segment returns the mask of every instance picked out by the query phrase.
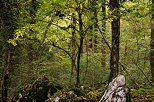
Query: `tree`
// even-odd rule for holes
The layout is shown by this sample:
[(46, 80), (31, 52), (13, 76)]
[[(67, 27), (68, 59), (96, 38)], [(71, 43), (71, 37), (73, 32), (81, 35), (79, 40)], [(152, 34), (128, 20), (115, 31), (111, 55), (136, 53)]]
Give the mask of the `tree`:
[(154, 12), (153, 14), (154, 10), (154, 0), (152, 0), (152, 7), (151, 11), (152, 9), (151, 13), (152, 11), (151, 25), (151, 40), (150, 49), (151, 47), (150, 52), (150, 59), (151, 73), (152, 79), (151, 79), (153, 83), (154, 81)]
[(111, 23), (112, 33), (112, 43), (111, 47), (110, 62), (110, 71), (109, 82), (111, 82), (113, 78), (114, 78), (118, 75), (119, 55), (119, 49), (120, 33), (120, 10), (119, 12), (120, 8), (120, 3), (119, 5), (120, 1), (118, 0), (110, 0), (109, 5), (110, 5), (110, 9), (112, 13), (113, 18)]
[[(102, 37), (102, 42), (103, 42), (102, 46), (103, 44), (102, 49), (102, 60), (101, 64), (104, 69), (106, 65), (106, 53), (105, 42)], [(106, 0), (103, 0), (102, 3), (102, 10), (103, 18), (105, 18), (106, 14)], [(106, 21), (104, 20), (102, 20), (102, 31), (104, 36), (105, 36), (106, 30)]]
[(83, 13), (81, 8), (81, 4), (77, 4), (80, 6), (77, 8), (78, 17), (79, 21), (79, 32), (80, 38), (78, 50), (77, 63), (77, 74), (76, 87), (79, 87), (80, 81), (80, 60), (83, 46), (83, 42), (85, 37), (85, 34), (83, 30), (83, 24), (82, 17), (82, 13)]
[[(93, 53), (98, 52), (97, 49), (98, 51), (97, 47), (98, 49), (98, 23), (96, 23), (89, 29), (91, 30), (90, 39), (90, 46), (89, 46)], [(90, 17), (91, 15), (91, 19), (88, 21), (91, 22), (93, 21), (98, 22), (98, 15), (99, 9), (98, 0), (89, 0), (90, 5), (89, 10), (91, 14)]]
[[(94, 50), (93, 48), (94, 52), (99, 52), (97, 51), (98, 41), (98, 23), (97, 23), (93, 25), (95, 26), (93, 27), (94, 31), (92, 32), (94, 32), (93, 36)], [(93, 16), (95, 17), (93, 17), (96, 23), (97, 22), (98, 22), (98, 9), (99, 11), (98, 7), (98, 3), (97, 5), (98, 0), (94, 0), (92, 1), (93, 3), (92, 2), (93, 7), (92, 5), (93, 9)]]
[(10, 39), (13, 39), (14, 35), (14, 30), (16, 29), (17, 23), (15, 20), (16, 19), (14, 14), (15, 12), (16, 11), (12, 8), (16, 5), (16, 2), (8, 1), (1, 1), (0, 4), (0, 20), (1, 18), (0, 25), (1, 23), (0, 33), (2, 34), (2, 38), (4, 42), (3, 50), (4, 54), (3, 57), (4, 55), (4, 69), (3, 67), (4, 71), (3, 75), (2, 90), (2, 102), (7, 102), (8, 94), (8, 90), (10, 83), (10, 74), (13, 67), (12, 68), (13, 64), (13, 59), (12, 57), (14, 52), (14, 48), (15, 48), (12, 44), (8, 43), (9, 38)]
[(70, 79), (70, 83), (72, 83), (72, 79), (74, 71), (75, 67), (76, 69), (76, 63), (75, 65), (76, 59), (76, 48), (77, 50), (75, 35), (76, 37), (75, 33), (76, 35), (76, 22), (75, 15), (76, 14), (72, 13), (72, 26), (73, 24), (72, 31), (71, 44), (72, 49), (71, 54), (71, 62), (72, 60), (71, 65), (71, 72)]

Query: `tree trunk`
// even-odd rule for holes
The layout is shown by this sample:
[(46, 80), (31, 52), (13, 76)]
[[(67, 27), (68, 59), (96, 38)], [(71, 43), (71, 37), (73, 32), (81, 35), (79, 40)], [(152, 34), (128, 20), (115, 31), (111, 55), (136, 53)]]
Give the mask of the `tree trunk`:
[[(152, 78), (151, 81), (154, 82), (154, 15), (152, 12), (151, 26), (151, 40), (150, 49), (151, 47), (150, 54), (150, 62), (151, 70), (151, 74)], [(154, 0), (152, 0), (152, 9), (151, 9), (153, 13), (154, 11)]]
[(13, 60), (12, 61), (12, 56), (14, 47), (13, 45), (8, 43), (8, 40), (13, 38), (14, 35), (13, 35), (15, 27), (16, 21), (15, 23), (13, 12), (13, 4), (10, 4), (12, 3), (8, 1), (6, 2), (2, 2), (1, 0), (0, 5), (0, 20), (1, 18), (0, 25), (1, 25), (0, 32), (2, 35), (4, 43), (3, 48), (5, 49), (4, 52), (4, 70), (2, 84), (2, 102), (7, 102), (8, 94), (8, 90), (10, 83), (10, 74), (12, 66), (11, 64)]
[[(98, 40), (97, 42), (98, 38), (98, 35), (97, 37), (98, 33), (98, 30), (97, 23), (95, 24), (94, 25), (90, 27), (90, 41), (89, 39), (90, 42), (89, 47), (92, 52), (96, 52), (97, 48)], [(90, 4), (90, 11), (92, 15), (91, 17), (91, 21), (93, 21), (93, 20), (97, 22), (98, 20), (97, 11), (97, 7), (98, 3), (97, 5), (97, 0), (89, 0)]]
[(125, 65), (127, 61), (127, 57), (128, 53), (127, 55), (128, 51), (127, 53), (128, 47), (127, 49), (128, 45), (128, 41), (126, 39), (125, 46), (124, 53), (124, 57), (123, 61), (124, 59), (124, 63)]
[(35, 0), (31, 0), (30, 10), (30, 14), (31, 20), (30, 24), (35, 24), (36, 20), (35, 22), (36, 13), (38, 5), (37, 1)]
[[(102, 44), (103, 42), (102, 47), (102, 60), (101, 64), (102, 68), (105, 68), (106, 66), (106, 50), (105, 45), (106, 45), (104, 40), (103, 39), (102, 37)], [(103, 0), (102, 3), (102, 9), (103, 17), (101, 18), (105, 18), (106, 14), (106, 0)], [(102, 22), (102, 31), (104, 36), (105, 36), (106, 30), (106, 22), (104, 19)]]
[(118, 75), (118, 70), (119, 54), (119, 49), (120, 33), (120, 13), (119, 11), (120, 7), (119, 0), (110, 0), (110, 8), (112, 12), (113, 17), (114, 17), (111, 23), (112, 31), (112, 44), (111, 48), (110, 61), (110, 72), (109, 81), (110, 83), (113, 79), (114, 78)]
[(5, 53), (5, 59), (4, 72), (3, 77), (2, 90), (2, 102), (7, 102), (8, 93), (8, 89), (10, 84), (10, 71), (11, 67), (10, 69), (11, 58), (12, 54), (10, 53), (12, 52), (11, 47), (13, 45), (9, 44), (6, 46), (8, 49)]
[(72, 34), (71, 43), (72, 47), (71, 45), (72, 49), (71, 56), (72, 57), (71, 62), (72, 60), (71, 65), (72, 63), (71, 68), (72, 66), (71, 70), (70, 81), (70, 83), (72, 83), (73, 73), (74, 75), (74, 70), (76, 66), (75, 64), (76, 58), (76, 46), (75, 42), (76, 44), (75, 34), (76, 20), (74, 16), (75, 16), (74, 12), (72, 15), (73, 19), (72, 17), (72, 24), (73, 26), (72, 31), (73, 29)]
[[(94, 48), (94, 52), (96, 52), (97, 54), (98, 50), (97, 52), (98, 48), (97, 50), (98, 42), (98, 24), (96, 24), (98, 23), (94, 24), (94, 33), (93, 38)], [(95, 3), (94, 8), (95, 8), (94, 11), (94, 19), (97, 23), (98, 22), (97, 9), (96, 7), (97, 5), (96, 1), (98, 0), (96, 0), (92, 2), (95, 2), (94, 5)]]
[(82, 19), (82, 14), (80, 8), (78, 11), (79, 25), (79, 30), (80, 40), (80, 44), (78, 48), (78, 52), (77, 61), (77, 74), (76, 87), (79, 87), (80, 81), (80, 61), (82, 50), (83, 43), (84, 39), (83, 24)]

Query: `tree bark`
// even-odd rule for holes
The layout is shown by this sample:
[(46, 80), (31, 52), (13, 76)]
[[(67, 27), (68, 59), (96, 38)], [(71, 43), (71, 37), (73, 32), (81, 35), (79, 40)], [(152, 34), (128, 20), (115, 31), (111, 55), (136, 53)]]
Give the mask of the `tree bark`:
[(109, 82), (110, 82), (118, 75), (118, 71), (119, 55), (119, 49), (120, 33), (120, 13), (119, 11), (120, 7), (119, 0), (110, 0), (110, 8), (112, 12), (113, 17), (114, 17), (111, 23), (112, 31), (112, 44), (111, 48), (110, 61), (110, 71)]
[[(101, 64), (102, 68), (105, 68), (106, 66), (106, 53), (105, 42), (102, 37), (102, 44), (103, 42), (102, 47), (102, 60)], [(102, 3), (102, 9), (103, 17), (101, 18), (105, 18), (106, 14), (106, 0), (103, 0)], [(102, 31), (104, 36), (105, 36), (106, 30), (106, 21), (104, 20), (102, 20)]]
[(80, 81), (80, 61), (82, 50), (83, 43), (84, 39), (83, 24), (82, 19), (82, 14), (80, 8), (78, 11), (79, 25), (79, 30), (80, 40), (80, 44), (78, 48), (78, 52), (77, 61), (77, 74), (76, 87), (79, 87)]
[(7, 101), (8, 95), (8, 90), (10, 83), (10, 74), (12, 67), (12, 55), (14, 50), (14, 46), (12, 44), (8, 43), (8, 40), (13, 38), (14, 36), (14, 31), (16, 28), (15, 26), (16, 24), (14, 20), (13, 8), (13, 4), (10, 4), (12, 3), (8, 1), (6, 2), (2, 2), (1, 0), (0, 5), (0, 19), (1, 19), (0, 23), (1, 25), (0, 32), (2, 35), (4, 43), (3, 48), (5, 49), (4, 52), (4, 67), (3, 71), (4, 69), (2, 84), (2, 102), (7, 102), (8, 100)]
[(35, 20), (37, 8), (38, 8), (38, 4), (36, 0), (31, 0), (30, 10), (30, 14), (31, 20), (30, 24), (35, 24), (36, 20)]
[(75, 34), (76, 20), (74, 16), (75, 16), (74, 12), (72, 15), (73, 19), (72, 17), (72, 24), (73, 26), (72, 31), (73, 29), (72, 34), (71, 43), (72, 47), (71, 45), (72, 49), (71, 56), (72, 57), (71, 60), (72, 62), (71, 63), (72, 65), (71, 66), (72, 68), (71, 69), (70, 82), (71, 83), (72, 83), (72, 79), (74, 72), (74, 70), (76, 66), (75, 62), (76, 60), (76, 43)]
[(8, 49), (5, 53), (5, 59), (4, 72), (3, 77), (2, 90), (2, 102), (7, 102), (8, 93), (8, 89), (10, 84), (10, 80), (9, 82), (10, 78), (10, 71), (11, 67), (10, 69), (11, 58), (12, 54), (11, 55), (12, 50), (11, 49), (11, 45), (9, 44), (7, 45)]
[[(151, 80), (154, 84), (154, 15), (152, 12), (151, 25), (151, 38), (150, 51), (150, 60), (151, 72), (151, 77), (152, 75)], [(152, 9), (151, 9), (153, 13), (154, 11), (154, 0), (152, 0)]]
[[(99, 24), (95, 23), (94, 26), (94, 32), (93, 36), (94, 50), (94, 54), (96, 52), (97, 54), (98, 50), (97, 52), (98, 40), (98, 29), (97, 25)], [(97, 0), (93, 0), (94, 4), (93, 7), (94, 5), (94, 19), (97, 23), (98, 22), (98, 18), (97, 13), (98, 15), (97, 10), (97, 5), (98, 7), (97, 2)]]

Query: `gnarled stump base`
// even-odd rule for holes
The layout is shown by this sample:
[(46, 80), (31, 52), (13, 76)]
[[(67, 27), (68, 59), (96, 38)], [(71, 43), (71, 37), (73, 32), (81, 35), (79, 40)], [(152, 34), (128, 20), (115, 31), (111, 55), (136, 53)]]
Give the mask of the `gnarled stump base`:
[(112, 83), (111, 81), (107, 89), (99, 102), (103, 101), (104, 102), (126, 102), (126, 90), (125, 85), (126, 87), (125, 77), (121, 75), (118, 76), (114, 79), (113, 79)]

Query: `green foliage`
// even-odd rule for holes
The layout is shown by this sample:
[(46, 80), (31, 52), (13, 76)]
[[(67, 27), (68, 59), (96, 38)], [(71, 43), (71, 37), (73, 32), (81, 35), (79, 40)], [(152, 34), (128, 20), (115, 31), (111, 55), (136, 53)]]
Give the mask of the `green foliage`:
[(74, 93), (78, 96), (85, 96), (85, 92), (82, 90), (78, 88), (71, 88), (70, 90), (74, 91)]
[(87, 95), (88, 99), (92, 101), (90, 102), (94, 102), (99, 101), (100, 98), (102, 94), (102, 89), (101, 91), (99, 90), (93, 90), (87, 93)]
[(154, 91), (152, 88), (151, 90), (147, 89), (141, 89), (143, 88), (137, 90), (135, 89), (131, 89), (130, 94), (131, 92), (131, 95), (132, 101), (145, 102), (152, 102), (154, 99)]
[[(91, 3), (87, 0), (38, 0), (39, 6), (35, 12), (36, 14), (34, 18), (35, 22), (34, 24), (30, 24), (32, 18), (30, 14), (31, 0), (24, 1), (20, 0), (17, 5), (20, 8), (15, 7), (11, 8), (19, 12), (13, 12), (16, 20), (12, 22), (18, 22), (16, 26), (17, 28), (14, 33), (14, 39), (10, 39), (6, 41), (4, 41), (3, 34), (0, 35), (0, 75), (3, 75), (4, 57), (3, 51), (7, 49), (2, 46), (6, 43), (5, 42), (10, 43), (15, 46), (15, 53), (13, 56), (14, 60), (11, 75), (11, 90), (10, 96), (19, 87), (30, 82), (35, 79), (39, 77), (44, 75), (48, 77), (53, 83), (57, 83), (67, 88), (75, 85), (76, 75), (76, 68), (73, 69), (73, 73), (71, 76), (71, 67), (72, 65), (71, 58), (69, 55), (77, 57), (80, 38), (79, 29), (79, 21), (78, 14), (77, 10), (80, 9), (82, 14), (83, 26), (83, 32), (86, 32), (85, 41), (83, 47), (86, 50), (82, 52), (80, 68), (81, 72), (80, 71), (81, 84), (85, 86), (88, 90), (90, 84), (91, 85), (97, 88), (92, 90), (86, 93), (78, 89), (74, 89), (76, 95), (84, 96), (90, 98), (95, 102), (101, 93), (107, 86), (108, 78), (109, 77), (110, 49), (106, 46), (102, 40), (102, 36), (97, 28), (94, 32), (94, 23), (98, 24), (98, 25), (102, 30), (102, 17), (106, 24), (106, 34), (104, 35), (107, 42), (111, 45), (111, 33), (110, 24), (113, 18), (112, 13), (109, 9), (107, 1), (106, 4), (106, 12), (101, 12), (102, 0), (100, 0)], [(120, 52), (120, 62), (125, 66), (128, 73), (119, 65), (119, 74), (126, 75), (127, 87), (132, 88), (152, 88), (152, 87), (141, 71), (145, 73), (149, 79), (151, 78), (150, 71), (149, 51), (150, 39), (150, 15), (154, 13), (149, 10), (151, 6), (148, 0), (135, 0), (132, 2), (123, 2), (121, 5), (120, 13), (121, 19), (121, 29)], [(45, 96), (49, 88), (55, 89), (51, 86), (53, 85), (48, 85), (41, 81), (36, 82), (36, 88), (32, 88), (27, 92), (23, 87), (20, 92), (29, 100), (35, 99), (41, 95), (43, 96), (42, 101), (48, 98)], [(101, 64), (102, 60), (102, 49), (105, 45), (105, 58), (106, 64), (103, 68)], [(72, 37), (73, 27), (75, 27), (75, 46), (72, 46)], [(137, 97), (141, 94), (134, 92), (133, 97)], [(72, 18), (76, 19), (76, 24), (73, 24)], [(98, 18), (98, 22), (94, 19), (94, 15)], [(137, 84), (136, 86), (131, 79), (133, 79)], [(4, 29), (1, 23), (0, 28)], [(40, 90), (39, 87), (43, 87), (43, 90)], [(103, 18), (103, 14), (106, 14), (105, 18)], [(99, 87), (103, 90), (99, 91), (98, 91)], [(96, 37), (97, 43), (94, 42)], [(127, 74), (130, 72), (131, 77)], [(58, 47), (53, 46), (54, 43)], [(90, 45), (94, 46), (92, 49)], [(56, 92), (54, 89), (52, 93)], [(95, 15), (94, 12), (98, 13)], [(70, 79), (72, 81), (70, 84)]]
[[(88, 52), (91, 54), (86, 55), (86, 54), (82, 56), (81, 65), (82, 70), (81, 71), (81, 78), (84, 84), (85, 83), (91, 83), (93, 84), (101, 82), (107, 82), (107, 79), (109, 74), (109, 70), (106, 68), (102, 68), (101, 63), (101, 61), (100, 63), (102, 56), (101, 58), (101, 53), (96, 53), (93, 55), (92, 56), (91, 52)], [(103, 85), (98, 86), (101, 87), (103, 87)]]

